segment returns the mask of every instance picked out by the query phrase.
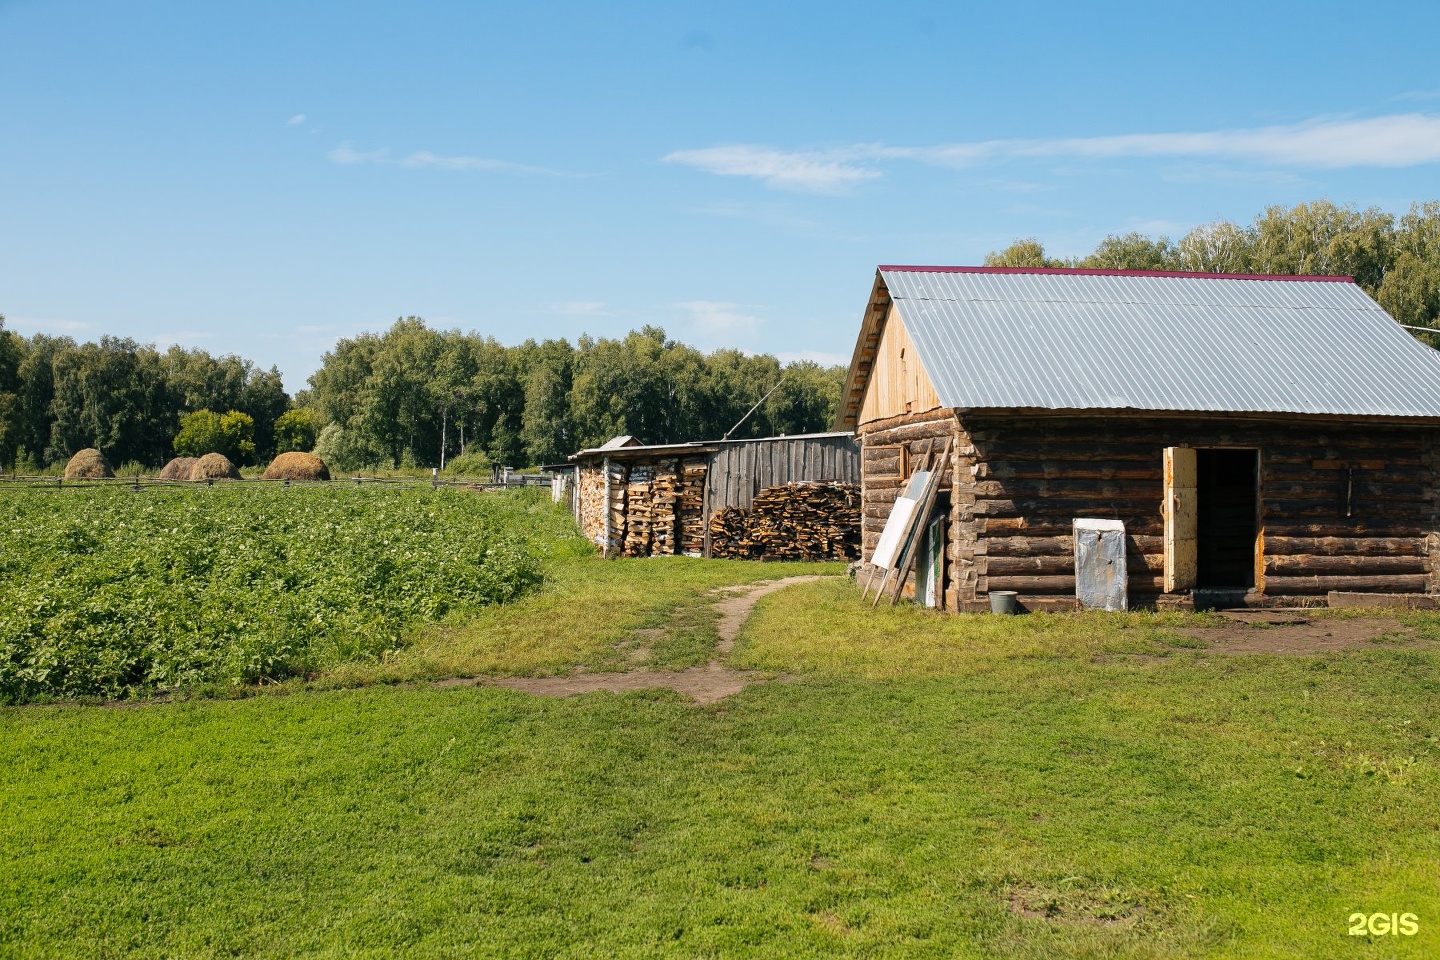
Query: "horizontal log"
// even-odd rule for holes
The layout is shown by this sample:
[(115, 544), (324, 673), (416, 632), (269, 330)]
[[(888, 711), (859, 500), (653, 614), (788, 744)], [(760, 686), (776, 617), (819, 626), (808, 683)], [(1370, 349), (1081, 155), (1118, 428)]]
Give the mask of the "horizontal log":
[[(1074, 574), (1074, 556), (1061, 555), (1018, 557), (1006, 557), (990, 555), (986, 557), (986, 573), (991, 576), (1031, 574), (1041, 575)], [(1164, 572), (1164, 555), (1126, 554), (1127, 572), (1132, 573), (1139, 571)]]
[[(1344, 501), (1346, 494), (1346, 481), (1342, 478), (1322, 478), (1307, 482), (1294, 481), (1261, 485), (1262, 497), (1266, 499), (1315, 499)], [(1371, 482), (1357, 477), (1351, 489), (1351, 502), (1376, 499), (1395, 500), (1424, 501), (1430, 497), (1430, 487), (1419, 483), (1407, 483)]]
[(1316, 461), (1334, 461), (1358, 465), (1362, 461), (1383, 462), (1386, 469), (1418, 467), (1424, 464), (1424, 446), (1417, 440), (1396, 441), (1394, 445), (1374, 446), (1374, 439), (1368, 437), (1355, 443), (1334, 443), (1321, 439), (1310, 445), (1295, 443), (1281, 445), (1271, 444), (1266, 447), (1262, 455), (1263, 462), (1268, 465), (1302, 466), (1314, 470)]
[[(1047, 536), (987, 537), (983, 542), (989, 556), (1009, 556), (1074, 555), (1073, 537), (1069, 535)], [(1163, 551), (1164, 545), (1163, 536), (1131, 536), (1127, 535), (1127, 553), (1134, 554), (1159, 553)]]
[(1317, 594), (1331, 591), (1354, 592), (1407, 592), (1424, 593), (1427, 587), (1429, 576), (1421, 574), (1399, 574), (1379, 576), (1265, 576), (1265, 593), (1270, 594)]
[[(1059, 517), (1047, 515), (1038, 516), (992, 517), (988, 516), (979, 521), (984, 523), (984, 536), (991, 539), (1017, 535), (1040, 537), (1061, 535), (1068, 536), (1073, 533), (1073, 517)], [(1163, 536), (1164, 524), (1157, 512), (1154, 516), (1130, 517), (1124, 519), (1127, 535), (1142, 536)], [(1076, 514), (1076, 516), (1089, 517), (1093, 514)]]
[(1158, 497), (1146, 500), (1125, 500), (1117, 498), (1057, 498), (1036, 499), (987, 499), (976, 502), (974, 511), (977, 516), (993, 517), (1034, 515), (1055, 518), (1065, 517), (1072, 519), (1077, 517), (1124, 520), (1129, 517), (1142, 517), (1147, 514), (1158, 514), (1160, 502)]
[(1035, 575), (1074, 575), (1074, 555), (1049, 555), (1045, 556), (1013, 557), (989, 556), (986, 560), (985, 570), (990, 577), (1028, 574)]
[(1045, 498), (1137, 500), (1152, 500), (1159, 503), (1163, 490), (1161, 481), (1125, 481), (1073, 478), (1058, 479), (1019, 479), (979, 481), (973, 485), (978, 496), (999, 499), (1038, 499)]
[(883, 457), (866, 458), (862, 465), (862, 476), (868, 479), (889, 476), (898, 476), (900, 472), (900, 458), (897, 454)]
[[(1003, 576), (987, 576), (986, 591), (1013, 590), (1019, 592), (1051, 595), (1060, 594), (1075, 594), (1075, 577), (1054, 575), (1007, 575)], [(1142, 573), (1138, 575), (1132, 573), (1127, 579), (1127, 589), (1136, 592), (1152, 592), (1163, 590), (1164, 578)]]
[(1302, 520), (1288, 521), (1282, 518), (1267, 517), (1263, 525), (1267, 543), (1272, 537), (1321, 538), (1333, 537), (1352, 538), (1409, 538), (1422, 537), (1429, 528), (1431, 519), (1427, 513), (1424, 517), (1409, 517), (1393, 520), (1379, 520), (1372, 518), (1361, 518), (1315, 521)]
[(1163, 482), (1162, 466), (1159, 460), (1152, 462), (1135, 462), (1075, 459), (1071, 460), (1047, 459), (1034, 461), (1014, 460), (987, 461), (985, 465), (985, 477), (1002, 480), (1023, 479), (1087, 479), (1148, 481)]
[(1399, 520), (1412, 519), (1418, 522), (1428, 521), (1434, 511), (1432, 505), (1426, 502), (1404, 501), (1361, 501), (1352, 503), (1353, 517), (1349, 518), (1344, 517), (1345, 508), (1343, 502), (1311, 500), (1277, 499), (1266, 498), (1261, 506), (1267, 527), (1272, 519), (1326, 519), (1330, 520), (1359, 519)]
[[(954, 418), (927, 420), (864, 434), (863, 445), (890, 446), (917, 441), (931, 440), (940, 441), (955, 435), (957, 428)], [(922, 444), (919, 450), (912, 449), (912, 453), (923, 453), (926, 447)], [(937, 452), (943, 444), (937, 443), (935, 448)]]
[[(1310, 462), (1291, 464), (1278, 464), (1266, 458), (1262, 458), (1262, 481), (1267, 484), (1275, 483), (1316, 481), (1343, 482), (1343, 474), (1339, 471), (1317, 470)], [(1382, 470), (1357, 470), (1354, 475), (1357, 480), (1371, 482), (1396, 482), (1429, 483), (1431, 470), (1423, 464), (1417, 462), (1410, 465), (1399, 465), (1389, 464)]]
[(1395, 574), (1426, 573), (1429, 568), (1429, 557), (1401, 556), (1365, 556), (1361, 557), (1304, 555), (1294, 556), (1276, 556), (1267, 554), (1264, 558), (1266, 576), (1302, 576), (1325, 575), (1372, 576)]
[(1163, 448), (1161, 444), (1128, 442), (1098, 443), (1092, 441), (1070, 442), (1017, 442), (1005, 440), (985, 440), (975, 437), (974, 442), (977, 449), (977, 458), (991, 463), (1002, 462), (1056, 461), (1060, 462), (1119, 461), (1142, 463), (1161, 463)]
[(1425, 537), (1348, 537), (1330, 536), (1310, 537), (1278, 536), (1270, 534), (1268, 526), (1264, 541), (1265, 554), (1287, 555), (1344, 556), (1354, 557), (1367, 556), (1428, 556), (1428, 546)]

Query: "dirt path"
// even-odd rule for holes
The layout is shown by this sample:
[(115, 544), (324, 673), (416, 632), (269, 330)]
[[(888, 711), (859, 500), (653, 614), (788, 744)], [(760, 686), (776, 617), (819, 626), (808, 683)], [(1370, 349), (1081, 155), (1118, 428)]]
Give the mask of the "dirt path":
[(1230, 622), (1214, 627), (1181, 628), (1177, 632), (1206, 643), (1205, 653), (1226, 655), (1259, 654), (1299, 656), (1358, 649), (1374, 649), (1389, 646), (1431, 646), (1429, 642), (1415, 636), (1412, 630), (1390, 619), (1365, 618), (1307, 617), (1303, 611), (1238, 611), (1221, 614)]
[[(757, 672), (731, 669), (717, 659), (704, 666), (678, 671), (639, 668), (623, 672), (601, 673), (578, 673), (563, 677), (533, 678), (509, 678), (469, 681), (443, 681), (442, 686), (481, 683), (543, 696), (564, 697), (600, 691), (619, 692), (658, 688), (670, 689), (689, 697), (698, 705), (718, 702), (763, 679)], [(790, 586), (830, 578), (812, 575), (791, 577), (744, 586), (719, 588), (710, 593), (724, 595), (712, 605), (718, 614), (716, 656), (723, 657), (731, 651), (742, 626), (761, 597)], [(662, 632), (652, 628), (635, 632), (647, 640)], [(643, 657), (648, 648), (640, 645), (632, 649), (632, 654)]]

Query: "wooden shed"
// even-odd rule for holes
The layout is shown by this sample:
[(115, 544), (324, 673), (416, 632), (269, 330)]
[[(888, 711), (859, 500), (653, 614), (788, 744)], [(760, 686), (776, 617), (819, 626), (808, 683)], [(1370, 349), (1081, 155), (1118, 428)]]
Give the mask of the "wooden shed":
[(855, 431), (861, 444), (864, 515), (863, 558), (870, 561), (894, 503), (915, 465), (949, 447), (932, 512), (915, 526), (928, 540), (916, 578), (937, 585), (931, 603), (953, 610), (986, 609), (991, 592), (1013, 590), (1024, 608), (1072, 609), (1077, 605), (1075, 521), (1082, 518), (1124, 523), (1123, 577), (1130, 606), (1342, 604), (1381, 601), (1394, 594), (1415, 603), (1440, 592), (1440, 493), (1435, 474), (1440, 413), (1440, 354), (1414, 340), (1349, 278), (1248, 276), (1052, 269), (886, 266), (879, 268), (854, 352), (837, 427)]
[(766, 438), (647, 446), (631, 437), (617, 437), (600, 447), (583, 450), (571, 456), (569, 465), (545, 468), (571, 472), (571, 509), (588, 538), (609, 555), (711, 555), (710, 519), (725, 509), (748, 510), (761, 491), (799, 483), (829, 483), (858, 486), (860, 479), (859, 445), (851, 431)]

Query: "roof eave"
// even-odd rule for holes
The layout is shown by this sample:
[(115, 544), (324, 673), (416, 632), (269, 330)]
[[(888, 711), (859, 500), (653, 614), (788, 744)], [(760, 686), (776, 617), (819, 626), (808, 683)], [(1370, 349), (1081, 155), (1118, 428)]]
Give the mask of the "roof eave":
[(871, 296), (868, 302), (838, 406), (835, 428), (837, 432), (854, 432), (858, 425), (858, 418), (892, 300), (881, 273), (877, 270)]

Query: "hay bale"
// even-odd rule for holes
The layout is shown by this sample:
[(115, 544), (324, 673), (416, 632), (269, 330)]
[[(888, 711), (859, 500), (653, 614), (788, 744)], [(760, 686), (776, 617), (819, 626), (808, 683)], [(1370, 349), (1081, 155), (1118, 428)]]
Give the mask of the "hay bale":
[(270, 464), (263, 475), (263, 480), (315, 481), (327, 481), (331, 479), (327, 466), (321, 458), (313, 454), (296, 451), (279, 454)]
[(201, 457), (193, 464), (189, 478), (192, 481), (202, 482), (218, 480), (237, 480), (241, 479), (239, 471), (227, 457), (218, 453), (208, 453)]
[(87, 448), (79, 451), (67, 463), (64, 475), (65, 479), (96, 479), (111, 478), (115, 476), (111, 466), (98, 449)]
[(188, 481), (194, 465), (198, 458), (188, 457), (179, 457), (171, 460), (163, 467), (158, 476), (159, 480), (174, 481)]

